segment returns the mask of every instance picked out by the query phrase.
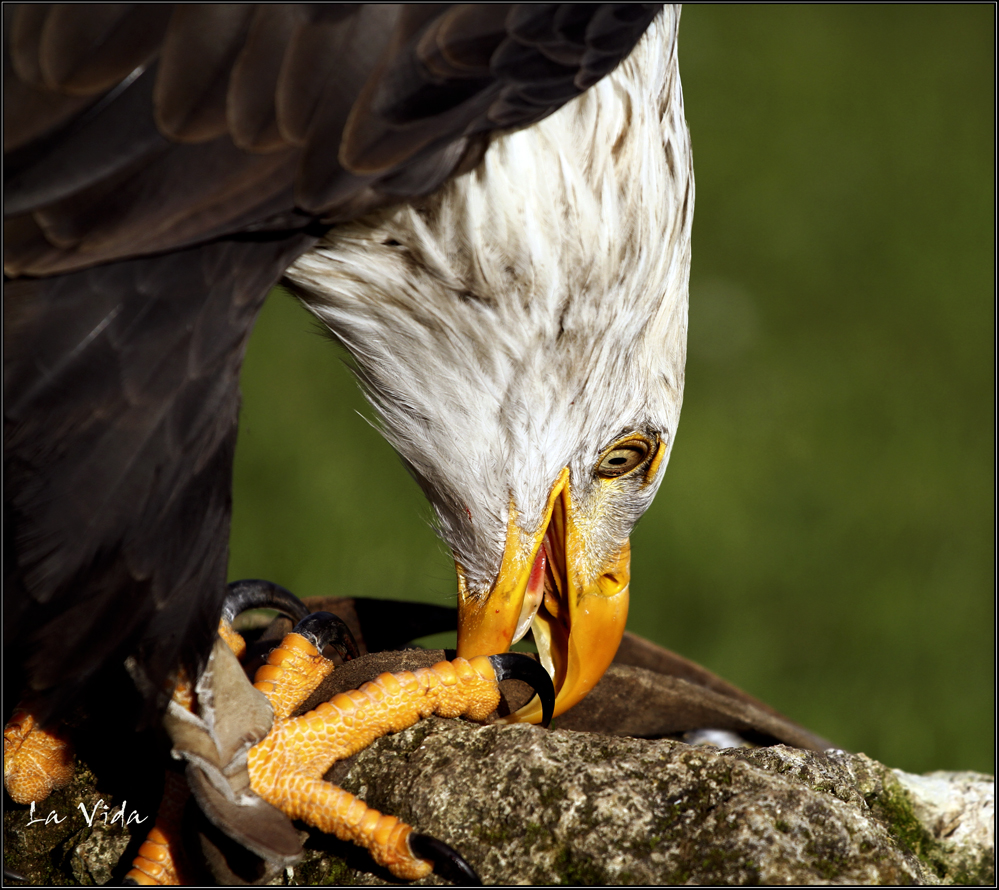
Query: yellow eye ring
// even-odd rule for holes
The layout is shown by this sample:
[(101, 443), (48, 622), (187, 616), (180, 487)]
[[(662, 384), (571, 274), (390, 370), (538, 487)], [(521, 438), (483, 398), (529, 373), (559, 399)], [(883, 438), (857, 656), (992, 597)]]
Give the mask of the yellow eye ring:
[(650, 456), (654, 453), (655, 446), (643, 437), (631, 436), (613, 444), (600, 458), (595, 469), (595, 475), (605, 478), (615, 478), (628, 474), (645, 464)]

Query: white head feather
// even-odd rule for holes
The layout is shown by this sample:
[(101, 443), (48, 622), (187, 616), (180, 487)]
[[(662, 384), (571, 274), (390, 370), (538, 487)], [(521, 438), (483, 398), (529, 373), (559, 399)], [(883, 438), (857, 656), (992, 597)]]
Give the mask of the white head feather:
[(552, 485), (563, 468), (569, 466), (574, 505), (592, 519), (590, 548), (595, 567), (621, 544), (650, 502), (663, 472), (652, 485), (594, 486), (593, 468), (600, 453), (622, 435), (637, 430), (658, 434), (667, 450), (672, 447), (682, 402), (694, 186), (676, 54), (678, 12), (668, 6), (655, 20), (628, 59), (591, 89), (541, 122), (519, 131), (494, 135), (482, 163), (415, 206), (399, 207), (335, 229), (286, 273), (308, 306), (352, 354), (365, 392), (379, 414), (386, 436), (406, 462), (435, 507), (440, 533), (464, 569), (469, 591), (485, 593), (495, 580), (503, 554), (511, 502), (523, 531), (537, 532)]

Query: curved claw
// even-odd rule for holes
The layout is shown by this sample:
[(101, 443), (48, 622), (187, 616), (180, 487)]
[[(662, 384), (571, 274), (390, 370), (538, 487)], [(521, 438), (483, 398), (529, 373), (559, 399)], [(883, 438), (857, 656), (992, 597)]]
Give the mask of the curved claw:
[(409, 847), (414, 856), (432, 862), (436, 874), (457, 886), (482, 886), (481, 880), (466, 860), (452, 848), (440, 841), (428, 835), (412, 832), (408, 838)]
[(247, 579), (233, 582), (228, 585), (228, 592), (223, 608), (222, 617), (231, 624), (238, 615), (249, 609), (260, 608), (275, 609), (287, 615), (294, 621), (300, 621), (309, 615), (308, 609), (302, 601), (288, 590), (273, 582), (256, 579)]
[(23, 882), (27, 882), (27, 878), (12, 869), (9, 868), (5, 865), (3, 869), (4, 880), (13, 880)]
[(321, 653), (326, 645), (332, 645), (345, 662), (359, 657), (359, 651), (350, 629), (342, 619), (330, 612), (321, 611), (309, 614), (294, 627), (293, 632), (307, 638)]
[(555, 690), (551, 679), (546, 670), (538, 662), (526, 655), (520, 653), (508, 652), (488, 657), (496, 674), (497, 682), (507, 679), (515, 679), (525, 682), (533, 688), (541, 701), (543, 714), (540, 726), (547, 727), (552, 719), (555, 700)]

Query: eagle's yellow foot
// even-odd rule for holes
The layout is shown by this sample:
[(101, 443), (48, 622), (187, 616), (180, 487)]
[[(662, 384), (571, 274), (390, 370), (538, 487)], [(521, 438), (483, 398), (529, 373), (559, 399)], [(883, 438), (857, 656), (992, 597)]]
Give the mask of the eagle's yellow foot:
[(12, 800), (21, 804), (43, 801), (54, 791), (68, 784), (74, 775), (74, 753), (72, 745), (61, 725), (51, 729), (42, 728), (28, 710), (18, 706), (3, 732), (4, 784)]
[(475, 879), (474, 873), (453, 850), (434, 840), (414, 833), (409, 825), (373, 809), (345, 791), (321, 779), (334, 763), (363, 749), (383, 735), (402, 730), (431, 715), (484, 720), (500, 704), (499, 680), (510, 676), (511, 665), (526, 662), (532, 684), (552, 688), (546, 673), (535, 663), (516, 654), (455, 660), (411, 672), (385, 673), (354, 691), (343, 693), (300, 717), (287, 717), (316, 685), (304, 678), (323, 678), (330, 672), (315, 645), (299, 633), (291, 633), (257, 674), (255, 686), (266, 694), (276, 710), (275, 725), (267, 737), (248, 751), (248, 766), (252, 790), (291, 818), (302, 820), (323, 831), (366, 848), (375, 860), (401, 879), (414, 880), (427, 875), (436, 866), (449, 865), (468, 881)]
[[(246, 764), (252, 791), (285, 814), (366, 848), (375, 860), (400, 878), (412, 880), (434, 871), (458, 884), (479, 884), (473, 869), (452, 849), (439, 841), (416, 832), (393, 816), (386, 816), (322, 778), (335, 761), (359, 752), (380, 736), (405, 728), (430, 715), (485, 719), (499, 704), (498, 681), (514, 677), (532, 684), (544, 701), (545, 723), (550, 718), (555, 695), (549, 676), (540, 665), (524, 656), (510, 653), (467, 661), (463, 658), (410, 672), (386, 673), (356, 690), (339, 695), (302, 716), (291, 717), (335, 668), (321, 653), (326, 644), (333, 645), (347, 661), (358, 653), (342, 622), (330, 613), (315, 613), (303, 618), (256, 673), (254, 686), (267, 697), (276, 719), (269, 735), (248, 751)], [(177, 871), (169, 872), (178, 833), (179, 811), (170, 819), (163, 808), (128, 877), (136, 883), (177, 881)], [(223, 613), (219, 634), (237, 655), (245, 651), (245, 643), (230, 624), (242, 608), (269, 607), (267, 582), (239, 582)], [(189, 710), (194, 704), (190, 684), (179, 683), (173, 701)]]
[(180, 835), (182, 813), (190, 794), (186, 780), (182, 774), (167, 771), (163, 796), (156, 818), (154, 827), (147, 836), (132, 864), (132, 869), (125, 875), (125, 882), (143, 886), (178, 886), (186, 883), (181, 858), (182, 845)]
[(239, 660), (243, 660), (247, 648), (245, 640), (242, 635), (233, 628), (229, 620), (224, 616), (219, 623), (218, 632), (219, 636), (223, 639)]
[(331, 643), (348, 659), (358, 656), (357, 649), (352, 639), (342, 635), (338, 619), (329, 612), (317, 612), (306, 617), (282, 640), (281, 644), (270, 652), (266, 663), (257, 670), (254, 680), (254, 687), (266, 695), (274, 711), (275, 719), (288, 718), (334, 669), (334, 664), (320, 654), (326, 643)]

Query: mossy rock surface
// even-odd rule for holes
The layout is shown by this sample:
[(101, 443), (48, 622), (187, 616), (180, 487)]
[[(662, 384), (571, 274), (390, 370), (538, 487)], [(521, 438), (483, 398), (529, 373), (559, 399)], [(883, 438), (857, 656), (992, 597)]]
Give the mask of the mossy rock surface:
[[(970, 773), (937, 773), (918, 777), (892, 770), (862, 754), (807, 752), (783, 746), (720, 750), (673, 741), (620, 738), (519, 725), (484, 727), (434, 718), (379, 742), (333, 771), (336, 780), (377, 808), (394, 814), (461, 851), (487, 883), (588, 884), (643, 883), (749, 884), (766, 883), (917, 884), (994, 882), (994, 784), (991, 777)], [(92, 806), (101, 798), (96, 777), (84, 766), (72, 784), (35, 810), (35, 819), (52, 811), (76, 815), (58, 825), (28, 824), (29, 809), (8, 804), (5, 816), (5, 864), (37, 883), (94, 884), (120, 879), (139, 839), (136, 825), (87, 825), (77, 804)], [(304, 860), (278, 879), (293, 884), (378, 884), (390, 879), (359, 849), (313, 832)]]
[[(155, 810), (140, 811), (126, 798), (109, 793), (88, 766), (79, 761), (72, 783), (33, 807), (13, 804), (5, 794), (4, 831), (4, 866), (33, 884), (52, 885), (100, 885), (120, 882), (129, 861), (154, 823)], [(20, 882), (7, 882), (15, 887)]]
[[(733, 884), (844, 883), (933, 884), (943, 882), (992, 882), (995, 849), (984, 829), (994, 791), (991, 777), (968, 774), (951, 790), (952, 819), (978, 820), (980, 831), (968, 834), (963, 847), (943, 842), (923, 820), (926, 807), (896, 772), (865, 756), (836, 751), (813, 753), (787, 747), (718, 750), (667, 740), (627, 739), (522, 726), (479, 728), (433, 719), (363, 752), (339, 781), (373, 805), (408, 820), (460, 850), (474, 864), (485, 882), (558, 884), (661, 883)], [(960, 799), (970, 805), (962, 818), (957, 812)], [(373, 882), (371, 875), (356, 873), (355, 881)]]

